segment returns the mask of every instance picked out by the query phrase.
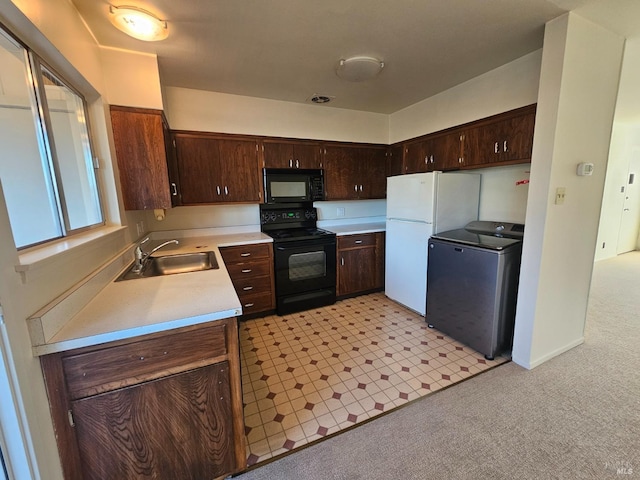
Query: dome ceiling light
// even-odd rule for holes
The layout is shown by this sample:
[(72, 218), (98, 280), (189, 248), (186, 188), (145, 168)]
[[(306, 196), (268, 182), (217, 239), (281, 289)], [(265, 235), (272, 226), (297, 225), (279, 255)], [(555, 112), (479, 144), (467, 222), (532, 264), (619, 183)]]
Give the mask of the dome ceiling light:
[(145, 41), (158, 41), (167, 38), (168, 34), (168, 26), (166, 21), (161, 20), (151, 13), (138, 7), (128, 6), (115, 7), (110, 5), (110, 20), (112, 24), (125, 33), (137, 39)]
[(367, 56), (357, 56), (340, 60), (336, 69), (337, 76), (345, 80), (355, 82), (360, 82), (372, 79), (376, 77), (381, 72), (384, 67), (384, 62), (376, 58)]

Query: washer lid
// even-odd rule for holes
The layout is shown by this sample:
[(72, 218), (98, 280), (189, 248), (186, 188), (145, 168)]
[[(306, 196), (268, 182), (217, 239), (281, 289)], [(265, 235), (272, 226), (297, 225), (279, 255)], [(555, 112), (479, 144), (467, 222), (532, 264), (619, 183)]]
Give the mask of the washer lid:
[(466, 229), (458, 229), (435, 234), (430, 238), (440, 240), (456, 243), (494, 250), (502, 250), (511, 246), (521, 243), (522, 240), (514, 238), (507, 238), (488, 234), (484, 234), (472, 232)]
[(475, 233), (493, 235), (501, 237), (522, 239), (524, 235), (524, 224), (520, 224), (508, 222), (492, 221), (485, 221), (479, 220), (470, 222), (465, 227), (465, 229)]

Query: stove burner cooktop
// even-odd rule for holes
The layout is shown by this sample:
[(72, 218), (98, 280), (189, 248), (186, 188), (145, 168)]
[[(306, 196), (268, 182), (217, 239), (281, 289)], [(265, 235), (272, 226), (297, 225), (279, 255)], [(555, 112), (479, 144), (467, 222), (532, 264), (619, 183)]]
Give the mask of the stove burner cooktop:
[(310, 239), (320, 238), (335, 237), (335, 233), (316, 228), (291, 228), (289, 229), (283, 229), (264, 232), (265, 233), (278, 241), (288, 241)]

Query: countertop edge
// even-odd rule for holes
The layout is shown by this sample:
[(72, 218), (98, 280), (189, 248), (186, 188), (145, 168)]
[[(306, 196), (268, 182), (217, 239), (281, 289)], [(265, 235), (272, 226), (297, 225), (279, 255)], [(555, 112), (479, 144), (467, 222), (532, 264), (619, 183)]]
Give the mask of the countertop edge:
[(96, 335), (72, 339), (35, 346), (32, 347), (34, 356), (39, 356), (66, 351), (79, 348), (97, 345), (114, 341), (122, 340), (159, 332), (167, 331), (183, 327), (195, 325), (238, 316), (242, 314), (241, 305), (234, 309), (220, 311), (194, 317), (182, 318), (159, 323), (139, 326), (127, 329), (117, 330)]

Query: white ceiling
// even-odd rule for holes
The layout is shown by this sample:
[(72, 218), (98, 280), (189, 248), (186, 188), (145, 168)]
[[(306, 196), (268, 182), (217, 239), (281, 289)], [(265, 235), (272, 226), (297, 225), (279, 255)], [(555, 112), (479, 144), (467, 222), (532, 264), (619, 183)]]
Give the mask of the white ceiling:
[[(134, 5), (152, 12), (169, 23), (169, 38), (160, 42), (144, 42), (134, 39), (115, 29), (108, 20), (109, 2), (104, 0), (72, 0), (101, 45), (157, 54), (162, 85), (173, 86), (296, 102), (306, 102), (315, 93), (336, 97), (328, 106), (389, 114), (454, 86), (542, 47), (544, 26), (547, 21), (573, 9), (601, 23), (603, 13), (613, 13), (611, 22), (625, 29), (626, 36), (640, 22), (612, 4), (624, 4), (640, 13), (639, 0), (325, 0), (186, 0), (112, 1), (115, 6)], [(340, 59), (357, 55), (375, 56), (385, 61), (385, 68), (376, 79), (358, 83), (349, 82), (336, 77), (335, 68)]]

